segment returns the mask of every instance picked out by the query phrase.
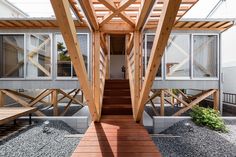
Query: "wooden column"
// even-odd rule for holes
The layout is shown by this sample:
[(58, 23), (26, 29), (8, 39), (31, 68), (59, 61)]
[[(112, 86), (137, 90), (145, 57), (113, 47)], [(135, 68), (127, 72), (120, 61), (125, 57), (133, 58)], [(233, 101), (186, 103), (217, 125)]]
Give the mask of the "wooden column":
[(106, 79), (110, 79), (110, 39), (109, 35), (105, 35), (107, 50), (108, 48), (108, 53), (105, 55), (107, 55), (107, 59), (106, 74)]
[(219, 90), (217, 90), (213, 93), (213, 97), (214, 109), (218, 111), (219, 109), (219, 102), (220, 98), (219, 100), (220, 96), (219, 98), (220, 94)]
[(57, 89), (53, 89), (51, 95), (51, 102), (53, 106), (53, 116), (58, 116), (59, 115), (58, 104), (58, 100), (57, 102), (58, 96), (58, 90)]
[(94, 39), (93, 44), (93, 91), (95, 104), (97, 111), (99, 115), (100, 118), (100, 32), (96, 31), (93, 34)]
[(141, 71), (140, 66), (140, 33), (139, 31), (135, 31), (134, 34), (134, 110), (136, 114), (138, 102), (140, 95), (140, 81), (141, 83), (140, 74)]
[(145, 103), (146, 103), (154, 80), (157, 72), (160, 65), (162, 56), (163, 56), (166, 45), (173, 26), (175, 22), (178, 10), (181, 3), (181, 0), (166, 0), (164, 1), (163, 2), (163, 6), (162, 11), (159, 22), (158, 23), (152, 48), (149, 61), (144, 80), (140, 94), (140, 97), (138, 103), (137, 112), (135, 118), (137, 122), (139, 122), (142, 116), (144, 109)]
[(0, 107), (3, 107), (5, 104), (5, 95), (0, 89)]
[(163, 116), (164, 116), (164, 111), (165, 105), (164, 107), (165, 102), (164, 98), (165, 100), (165, 95), (164, 90), (161, 90), (160, 101), (160, 115)]
[[(127, 51), (126, 51), (125, 52), (125, 70), (126, 68), (125, 77), (126, 75), (125, 79), (126, 79), (130, 78), (127, 76), (129, 75), (128, 72), (128, 63), (127, 58), (128, 60), (128, 55)], [(125, 50), (126, 50), (127, 50), (129, 45), (127, 44), (129, 44), (129, 40), (130, 38), (128, 34), (126, 34), (125, 39)]]

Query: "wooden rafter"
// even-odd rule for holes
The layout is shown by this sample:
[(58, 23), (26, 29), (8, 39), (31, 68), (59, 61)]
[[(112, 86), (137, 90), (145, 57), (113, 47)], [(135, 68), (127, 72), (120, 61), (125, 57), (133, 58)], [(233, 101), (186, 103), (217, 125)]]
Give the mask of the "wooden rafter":
[(94, 31), (99, 30), (99, 26), (96, 15), (93, 5), (91, 0), (78, 0), (78, 2), (79, 2), (82, 9), (85, 15), (87, 20), (91, 27)]
[(132, 26), (134, 26), (134, 21), (127, 15), (123, 12), (121, 11), (123, 11), (128, 7), (135, 1), (137, 0), (123, 0), (118, 8), (117, 8), (113, 2), (114, 1), (106, 0), (98, 0), (103, 4), (109, 9), (113, 12), (106, 15), (100, 23), (101, 26), (108, 22), (109, 21), (114, 17), (117, 15), (120, 17), (126, 22)]
[[(62, 0), (51, 0), (52, 5), (60, 27), (61, 32), (69, 52), (70, 56), (72, 62), (77, 76), (79, 80), (84, 94), (87, 100), (91, 116), (94, 121), (98, 121), (99, 115), (97, 109), (96, 109), (93, 95), (92, 88), (88, 79), (88, 77), (85, 66), (82, 54), (80, 51), (80, 46), (77, 39), (76, 32), (76, 31), (71, 14), (69, 9), (69, 5), (68, 1)], [(84, 1), (80, 1), (80, 4), (87, 4), (90, 8), (91, 10), (91, 1), (87, 1), (82, 0)], [(96, 26), (96, 21), (94, 21), (95, 25), (93, 26)], [(93, 13), (93, 17), (95, 18), (94, 15)], [(93, 28), (97, 29), (96, 27)]]
[(79, 9), (76, 5), (75, 6), (76, 2), (75, 0), (69, 0), (70, 5), (74, 13), (77, 17), (77, 18), (81, 24), (85, 23), (85, 21), (83, 19), (82, 15), (79, 10)]
[(141, 7), (141, 10), (140, 10), (136, 20), (135, 29), (137, 30), (141, 30), (144, 26), (152, 9), (153, 7), (156, 2), (156, 0), (145, 0), (147, 1), (143, 1), (143, 3)]
[(165, 0), (163, 4), (163, 10), (159, 23), (157, 27), (156, 34), (154, 40), (150, 58), (148, 65), (148, 66), (144, 80), (138, 104), (137, 113), (135, 116), (135, 121), (140, 121), (142, 117), (143, 109), (144, 111), (144, 106), (148, 98), (149, 93), (152, 86), (153, 80), (154, 80), (161, 61), (162, 56), (170, 34), (175, 21), (176, 16), (181, 2), (181, 0), (174, 0), (176, 1), (170, 0)]

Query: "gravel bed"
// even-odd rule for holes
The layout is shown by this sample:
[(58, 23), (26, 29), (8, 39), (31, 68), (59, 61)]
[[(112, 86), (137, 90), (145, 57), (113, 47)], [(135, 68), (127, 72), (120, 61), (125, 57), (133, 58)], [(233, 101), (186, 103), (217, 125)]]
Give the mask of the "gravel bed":
[(75, 148), (78, 144), (81, 138), (71, 138), (65, 137), (65, 135), (76, 134), (78, 133), (67, 125), (67, 124), (61, 121), (49, 121), (46, 131), (43, 131), (45, 124), (41, 121), (36, 122), (30, 127), (23, 131), (18, 133), (11, 137), (3, 141), (0, 141), (0, 157), (42, 157), (40, 156), (47, 157), (68, 157), (73, 152)]
[[(197, 126), (190, 120), (185, 120), (175, 124), (161, 133), (169, 136), (163, 136), (153, 137), (153, 140), (160, 150), (164, 156), (173, 157), (236, 157), (236, 125), (229, 129), (229, 133), (225, 134), (216, 132), (209, 129), (205, 127), (201, 127)], [(227, 120), (226, 122), (227, 126), (229, 123)]]

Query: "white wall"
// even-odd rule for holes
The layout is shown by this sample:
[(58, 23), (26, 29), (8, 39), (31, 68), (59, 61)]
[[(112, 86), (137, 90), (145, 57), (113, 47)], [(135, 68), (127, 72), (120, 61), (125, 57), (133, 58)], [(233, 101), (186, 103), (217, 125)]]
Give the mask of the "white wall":
[(235, 93), (236, 95), (236, 66), (232, 66), (234, 67), (224, 67), (223, 70), (223, 92), (231, 93)]
[(0, 18), (13, 18), (11, 17), (17, 18), (22, 17), (26, 17), (26, 15), (22, 12), (16, 8), (8, 2), (4, 0), (0, 0)]
[(121, 72), (121, 68), (124, 64), (125, 66), (125, 56), (123, 55), (110, 55), (110, 78), (113, 79), (123, 79), (124, 77), (122, 70)]

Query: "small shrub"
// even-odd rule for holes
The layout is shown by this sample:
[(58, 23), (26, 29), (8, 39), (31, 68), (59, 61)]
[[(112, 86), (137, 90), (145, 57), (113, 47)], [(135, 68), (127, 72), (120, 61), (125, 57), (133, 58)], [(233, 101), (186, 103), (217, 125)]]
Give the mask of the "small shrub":
[(191, 115), (193, 121), (198, 125), (205, 126), (209, 127), (210, 129), (222, 132), (227, 132), (227, 130), (223, 120), (221, 119), (220, 114), (219, 112), (215, 110), (210, 108), (206, 108), (197, 106), (195, 106), (190, 114), (190, 117)]

